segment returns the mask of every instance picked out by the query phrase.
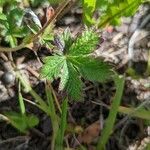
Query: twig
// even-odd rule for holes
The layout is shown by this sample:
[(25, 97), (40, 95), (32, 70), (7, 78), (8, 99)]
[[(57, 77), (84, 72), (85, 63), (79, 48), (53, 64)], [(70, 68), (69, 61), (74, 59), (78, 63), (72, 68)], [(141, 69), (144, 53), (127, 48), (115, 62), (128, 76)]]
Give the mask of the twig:
[(0, 47), (0, 52), (10, 52), (17, 51), (21, 49), (26, 47), (26, 44), (23, 43), (18, 46), (13, 48), (8, 48), (10, 47), (6, 48), (8, 47)]
[(75, 134), (73, 134), (73, 139), (74, 137), (75, 142), (73, 146), (74, 147), (78, 146), (79, 144), (81, 148), (83, 148), (82, 144), (80, 142), (77, 138)]
[(64, 8), (69, 4), (71, 0), (66, 0), (68, 1), (64, 1), (59, 5), (54, 14), (49, 20), (43, 27), (40, 31), (39, 29), (39, 32), (35, 35), (33, 36), (32, 41), (36, 40), (40, 34), (42, 34), (47, 27), (52, 23), (55, 22), (56, 18), (60, 15)]
[(57, 19), (59, 20), (62, 16), (64, 16), (71, 8), (71, 7), (75, 5), (75, 3), (79, 1), (80, 0), (72, 0), (71, 3), (69, 3), (66, 7), (58, 17)]
[(33, 128), (29, 131), (31, 131), (31, 133), (35, 134), (40, 137), (44, 139), (45, 141), (46, 139), (46, 138), (45, 134), (44, 134), (35, 128)]
[(34, 102), (25, 98), (23, 98), (24, 100), (25, 101), (33, 105), (38, 107), (38, 105)]
[(0, 115), (0, 122), (2, 120), (10, 122), (9, 121), (9, 120), (5, 115), (1, 114)]
[(39, 79), (39, 73), (31, 68), (30, 66), (26, 66), (26, 69), (33, 75), (38, 79)]
[(48, 80), (47, 83), (49, 86), (51, 90), (54, 97), (55, 102), (60, 113), (62, 113), (62, 111), (58, 100), (54, 90), (50, 82)]
[(133, 48), (135, 43), (138, 42), (144, 38), (149, 35), (149, 31), (148, 33), (147, 31), (143, 29), (145, 25), (149, 22), (150, 18), (150, 13), (149, 15), (144, 18), (146, 19), (144, 19), (139, 27), (139, 28), (136, 29), (132, 35), (129, 41), (128, 46), (128, 53), (129, 67), (133, 66), (132, 65), (132, 61), (134, 57), (134, 48)]
[[(150, 103), (150, 100), (148, 99), (146, 100), (137, 107), (134, 109), (133, 110), (133, 111), (128, 114), (126, 114), (128, 115), (124, 117), (120, 122), (115, 125), (114, 130), (115, 131), (117, 129), (129, 119), (130, 117), (131, 116), (135, 113), (140, 109)], [(102, 102), (98, 103), (98, 102), (93, 101), (91, 102), (97, 105), (103, 106), (108, 109), (110, 109), (110, 106), (107, 105)]]
[(114, 128), (114, 130), (118, 129), (121, 125), (125, 123), (130, 117), (132, 115), (138, 111), (140, 109), (150, 103), (150, 100), (148, 99), (145, 101), (137, 107), (125, 117), (118, 123), (116, 125)]
[(0, 52), (0, 56), (4, 61), (8, 61), (8, 59), (6, 55), (4, 53)]
[(110, 106), (107, 105), (101, 101), (101, 102), (90, 101), (94, 104), (99, 105), (104, 107), (108, 109), (110, 109)]
[(10, 138), (6, 140), (1, 141), (0, 144), (0, 145), (5, 144), (16, 141), (25, 141), (30, 139), (30, 137), (28, 136), (19, 136), (11, 138)]

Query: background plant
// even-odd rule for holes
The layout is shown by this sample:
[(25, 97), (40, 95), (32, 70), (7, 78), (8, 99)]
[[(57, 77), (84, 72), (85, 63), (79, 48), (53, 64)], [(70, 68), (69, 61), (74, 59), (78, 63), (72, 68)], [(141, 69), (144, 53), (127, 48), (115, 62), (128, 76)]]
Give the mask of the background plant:
[[(139, 6), (143, 3), (148, 2), (147, 0), (136, 0), (138, 1), (132, 0), (105, 0), (101, 1), (97, 0), (83, 0), (83, 1), (84, 19), (86, 24), (91, 25), (95, 25), (96, 23), (96, 26), (102, 28), (100, 27), (104, 27), (107, 25), (119, 25), (121, 22), (121, 17), (124, 16), (126, 17), (131, 16), (136, 12)], [(98, 19), (96, 21), (93, 16), (95, 11), (98, 11), (100, 14)]]

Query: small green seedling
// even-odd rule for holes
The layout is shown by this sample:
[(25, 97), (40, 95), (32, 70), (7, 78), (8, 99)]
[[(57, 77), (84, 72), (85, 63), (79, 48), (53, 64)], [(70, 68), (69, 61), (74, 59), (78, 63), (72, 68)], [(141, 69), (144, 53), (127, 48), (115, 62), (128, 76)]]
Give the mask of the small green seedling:
[(91, 54), (95, 49), (98, 43), (99, 43), (99, 39), (98, 34), (91, 29), (86, 28), (84, 32), (83, 32), (81, 36), (74, 40), (71, 38), (71, 34), (67, 29), (62, 36), (65, 45), (62, 51), (62, 47), (61, 50), (57, 53), (52, 56), (49, 56), (44, 59), (44, 64), (41, 70), (41, 75), (42, 77), (52, 81), (55, 79), (60, 78), (60, 83), (59, 87), (60, 91), (65, 89), (70, 97), (74, 100), (78, 100), (82, 99), (82, 88), (83, 84), (81, 78), (82, 77), (88, 80), (93, 81), (98, 81), (102, 82), (108, 79), (110, 79), (113, 73), (111, 69), (111, 66), (106, 63), (102, 60), (97, 58), (94, 58)]
[(36, 126), (37, 124), (38, 126), (39, 120), (36, 116), (32, 114), (28, 115), (26, 114), (25, 107), (22, 95), (20, 91), (20, 85), (19, 87), (19, 99), (20, 113), (16, 112), (6, 112), (4, 113), (8, 120), (11, 124), (13, 126), (19, 130), (20, 131), (24, 133), (28, 131), (28, 129), (30, 129)]

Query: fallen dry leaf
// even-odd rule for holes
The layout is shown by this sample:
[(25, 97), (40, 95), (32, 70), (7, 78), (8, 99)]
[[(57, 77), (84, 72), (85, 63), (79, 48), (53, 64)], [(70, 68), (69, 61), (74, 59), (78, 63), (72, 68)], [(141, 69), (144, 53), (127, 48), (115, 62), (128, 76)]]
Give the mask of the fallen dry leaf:
[(89, 145), (93, 140), (94, 142), (94, 139), (98, 137), (100, 132), (100, 121), (99, 120), (95, 122), (86, 128), (78, 137), (79, 138), (77, 138), (80, 143), (83, 143)]
[(106, 30), (108, 33), (112, 33), (114, 29), (112, 26), (108, 26), (107, 28), (106, 26)]

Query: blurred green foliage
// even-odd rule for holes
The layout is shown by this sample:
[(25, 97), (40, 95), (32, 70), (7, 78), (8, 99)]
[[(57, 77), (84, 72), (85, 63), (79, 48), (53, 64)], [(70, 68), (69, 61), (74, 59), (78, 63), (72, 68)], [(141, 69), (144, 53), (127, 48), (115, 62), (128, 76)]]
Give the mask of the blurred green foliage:
[[(99, 27), (105, 27), (105, 26), (110, 24), (111, 25), (119, 25), (121, 22), (121, 17), (124, 16), (131, 16), (136, 12), (138, 8), (142, 3), (147, 2), (147, 0), (111, 0), (81, 0), (83, 1), (84, 19), (84, 20), (87, 25), (95, 25)], [(99, 13), (99, 17), (96, 21), (93, 16), (95, 11)]]
[[(54, 5), (58, 4), (62, 2), (62, 0), (42, 0), (44, 1), (38, 0), (0, 0), (0, 34), (1, 38), (0, 40), (3, 41), (3, 40), (11, 46), (9, 47), (14, 47), (18, 45), (18, 41), (22, 40), (30, 34), (28, 33), (37, 34), (35, 33), (39, 31), (34, 28), (34, 29), (27, 24), (24, 23), (25, 8), (28, 8), (33, 9), (43, 7), (43, 5)], [(147, 0), (102, 0), (104, 1), (96, 0), (80, 0), (78, 1), (78, 5), (83, 7), (83, 19), (85, 24), (89, 26), (94, 25), (98, 27), (104, 27), (109, 24), (113, 25), (117, 25), (121, 23), (121, 17), (124, 16), (129, 16), (133, 15), (141, 4)], [(43, 44), (45, 43), (49, 46), (47, 39), (51, 40), (53, 36), (49, 36), (50, 32), (50, 31), (47, 30), (43, 37), (46, 38), (39, 41)], [(93, 18), (96, 11), (99, 16), (96, 20), (94, 16)], [(31, 10), (33, 13), (35, 12)], [(33, 15), (32, 18), (34, 17)]]
[[(8, 43), (10, 47), (15, 47), (20, 44), (21, 41), (24, 42), (31, 37), (31, 35), (35, 34), (41, 29), (37, 27), (36, 23), (41, 22), (41, 21), (36, 14), (31, 10), (35, 7), (38, 7), (48, 0), (43, 1), (35, 0), (10, 0), (0, 0), (0, 42), (5, 43), (3, 44), (8, 45)], [(49, 46), (50, 46), (49, 41), (52, 40), (52, 34), (51, 36), (52, 27), (48, 27), (44, 32), (43, 36), (40, 37), (39, 41), (41, 44), (45, 44)], [(27, 8), (29, 8), (30, 12), (26, 12)]]
[(4, 38), (6, 42), (10, 43), (10, 46), (13, 47), (17, 46), (18, 44), (17, 38), (23, 38), (28, 34), (28, 30), (26, 26), (23, 26), (21, 25), (23, 16), (23, 10), (20, 8), (14, 8), (12, 9), (6, 13), (4, 13), (0, 12), (0, 36)]

